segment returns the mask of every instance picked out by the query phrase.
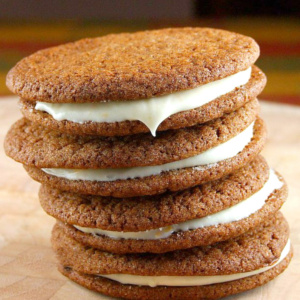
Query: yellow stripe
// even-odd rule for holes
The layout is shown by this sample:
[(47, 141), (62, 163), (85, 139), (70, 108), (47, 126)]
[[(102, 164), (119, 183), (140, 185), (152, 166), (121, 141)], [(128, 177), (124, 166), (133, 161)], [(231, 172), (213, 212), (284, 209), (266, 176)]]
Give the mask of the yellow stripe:
[(6, 74), (8, 73), (4, 72), (0, 72), (0, 94), (11, 94), (11, 93), (7, 87), (6, 87), (5, 83), (6, 79)]
[(89, 25), (82, 27), (78, 27), (72, 34), (72, 40), (76, 40), (81, 38), (90, 37), (94, 37), (101, 36), (112, 33), (131, 32), (132, 32), (145, 29), (146, 28), (142, 25), (136, 24), (138, 25), (133, 26), (129, 26), (123, 25), (125, 26), (117, 25), (99, 25), (97, 26), (93, 25)]
[(130, 31), (136, 31), (141, 29), (145, 29), (146, 25), (142, 22), (127, 25), (126, 23), (122, 24), (82, 24), (73, 22), (54, 23), (41, 23), (19, 24), (11, 25), (5, 24), (1, 24), (0, 29), (1, 42), (30, 42), (34, 43), (43, 42), (65, 42), (82, 38), (89, 37), (99, 36), (111, 33), (114, 33)]
[(263, 94), (274, 95), (299, 95), (300, 97), (300, 71), (296, 71), (298, 72), (266, 72), (267, 78), (268, 79), (266, 87), (263, 93)]
[(67, 40), (70, 35), (72, 31), (72, 23), (57, 24), (35, 23), (28, 24), (21, 24), (13, 25), (1, 24), (0, 29), (1, 42), (34, 42), (63, 42)]
[[(0, 34), (2, 42), (12, 42), (16, 41), (21, 42), (63, 42), (84, 37), (94, 36), (98, 36), (113, 32), (118, 32), (133, 31), (150, 27), (145, 23), (141, 22), (137, 22), (129, 24), (123, 23), (104, 23), (100, 24), (92, 23), (83, 25), (74, 21), (63, 21), (65, 22), (46, 23), (39, 22), (35, 23), (23, 24), (21, 23), (12, 25), (3, 23), (0, 24)], [(223, 20), (217, 25), (220, 27), (225, 27), (226, 29), (241, 33), (252, 37), (260, 41), (287, 43), (296, 43), (300, 42), (300, 23), (295, 19), (289, 18), (252, 18), (231, 18)], [(211, 19), (201, 19), (201, 21), (196, 22), (194, 26), (204, 26), (208, 24), (213, 24)]]
[(260, 41), (269, 42), (292, 43), (300, 42), (300, 23), (296, 19), (290, 18), (252, 18), (235, 18), (225, 20), (226, 29), (240, 33), (244, 34)]

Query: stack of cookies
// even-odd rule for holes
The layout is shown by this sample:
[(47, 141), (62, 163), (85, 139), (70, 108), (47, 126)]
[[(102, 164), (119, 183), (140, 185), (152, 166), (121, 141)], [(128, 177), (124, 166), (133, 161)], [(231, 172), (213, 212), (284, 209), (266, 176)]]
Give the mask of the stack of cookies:
[(287, 198), (287, 187), (282, 177), (270, 168), (260, 153), (265, 142), (266, 130), (263, 120), (258, 117), (259, 105), (256, 97), (265, 86), (266, 76), (254, 64), (259, 55), (259, 47), (252, 38), (221, 30), (202, 28), (176, 28), (116, 35), (84, 40), (40, 51), (20, 61), (9, 73), (7, 79), (8, 87), (20, 97), (20, 107), (24, 117), (12, 126), (5, 139), (5, 149), (8, 156), (21, 163), (32, 178), (42, 183), (39, 195), (43, 210), (58, 220), (52, 231), (52, 243), (59, 262), (59, 271), (72, 280), (88, 288), (110, 296), (128, 299), (215, 299), (254, 288), (270, 281), (286, 268), (292, 256), (288, 225), (282, 214), (278, 211)]

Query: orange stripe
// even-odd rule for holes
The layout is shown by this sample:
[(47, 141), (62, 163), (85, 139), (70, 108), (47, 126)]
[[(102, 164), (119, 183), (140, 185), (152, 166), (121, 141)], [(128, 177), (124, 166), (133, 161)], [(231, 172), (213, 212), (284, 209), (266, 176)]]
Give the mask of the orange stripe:
[(292, 44), (287, 44), (279, 42), (269, 42), (271, 43), (261, 41), (257, 43), (259, 43), (261, 51), (261, 55), (268, 56), (285, 55), (296, 56), (300, 56), (300, 42)]
[(264, 95), (261, 99), (272, 102), (283, 103), (287, 104), (300, 105), (300, 96), (290, 95)]

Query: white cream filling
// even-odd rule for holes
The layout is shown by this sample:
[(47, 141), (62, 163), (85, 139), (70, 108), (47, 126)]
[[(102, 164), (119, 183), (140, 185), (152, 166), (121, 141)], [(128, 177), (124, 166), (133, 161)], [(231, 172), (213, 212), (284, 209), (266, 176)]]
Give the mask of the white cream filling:
[(156, 166), (150, 166), (126, 168), (104, 169), (72, 169), (50, 168), (41, 168), (45, 173), (70, 180), (104, 181), (109, 181), (122, 180), (136, 178), (141, 178), (153, 175), (157, 175), (164, 172), (183, 168), (205, 166), (210, 165), (232, 157), (238, 154), (251, 140), (253, 136), (253, 131), (254, 121), (243, 131), (236, 136), (229, 140), (196, 156), (165, 164)]
[(104, 230), (96, 228), (90, 228), (74, 225), (74, 227), (83, 232), (93, 234), (104, 235), (114, 239), (132, 239), (151, 240), (167, 238), (168, 237), (175, 232), (182, 231), (192, 230), (209, 226), (215, 226), (240, 220), (248, 217), (252, 214), (261, 209), (272, 192), (277, 189), (281, 188), (283, 184), (272, 169), (270, 169), (269, 178), (262, 188), (250, 197), (235, 205), (219, 212), (205, 217), (187, 221), (169, 226), (151, 230), (136, 232), (121, 232)]
[(82, 123), (90, 121), (95, 122), (119, 122), (127, 120), (138, 120), (144, 123), (149, 129), (154, 136), (160, 123), (170, 116), (176, 113), (200, 107), (209, 102), (223, 95), (248, 82), (251, 76), (251, 67), (246, 70), (216, 81), (191, 89), (149, 99), (145, 99), (134, 101), (118, 101), (95, 103), (53, 103), (37, 102), (35, 108), (37, 110), (44, 111), (50, 114), (56, 121), (66, 120), (78, 123)]
[(118, 282), (122, 284), (127, 284), (153, 287), (160, 286), (198, 286), (207, 285), (226, 282), (232, 281), (251, 276), (265, 272), (271, 269), (276, 266), (285, 259), (290, 251), (290, 241), (289, 239), (281, 254), (278, 260), (274, 264), (252, 271), (248, 272), (225, 275), (203, 276), (147, 276), (124, 274), (120, 274), (98, 275), (98, 276), (107, 278)]

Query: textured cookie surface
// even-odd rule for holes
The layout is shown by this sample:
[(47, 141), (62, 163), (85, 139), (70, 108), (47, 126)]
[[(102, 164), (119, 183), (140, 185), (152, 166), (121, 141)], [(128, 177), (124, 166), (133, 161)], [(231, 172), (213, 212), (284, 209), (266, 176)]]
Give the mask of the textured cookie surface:
[(117, 282), (102, 277), (84, 274), (77, 272), (71, 268), (59, 265), (58, 268), (61, 273), (79, 284), (87, 288), (110, 296), (124, 299), (147, 300), (170, 300), (189, 300), (218, 299), (246, 291), (258, 287), (267, 283), (282, 273), (287, 268), (292, 256), (292, 250), (289, 255), (278, 265), (266, 272), (234, 281), (211, 285), (190, 287), (164, 287), (166, 286), (152, 288), (143, 286), (123, 285)]
[(5, 149), (8, 156), (26, 165), (41, 168), (76, 168), (80, 169), (113, 168), (159, 165), (179, 160), (196, 155), (228, 140), (244, 130), (254, 121), (258, 112), (258, 101), (254, 100), (239, 109), (220, 118), (197, 126), (158, 133), (156, 138), (149, 133), (120, 137), (106, 137), (71, 135), (52, 131), (39, 125), (35, 125), (26, 119), (22, 119), (15, 123), (7, 134), (5, 142)]
[[(178, 113), (173, 115), (168, 118), (159, 126), (158, 131), (194, 126), (222, 116), (225, 113), (231, 112), (239, 108), (247, 102), (252, 100), (261, 92), (264, 87), (266, 82), (266, 78), (262, 71), (253, 65), (252, 75), (248, 83), (198, 108)], [(35, 110), (35, 102), (20, 99), (20, 107), (24, 116), (34, 122), (57, 131), (75, 134), (90, 134), (106, 136), (120, 136), (134, 134), (144, 132), (149, 132), (149, 128), (139, 121), (128, 121), (109, 123), (86, 122), (81, 124), (66, 120), (62, 121), (55, 120), (50, 114), (41, 111)]]
[(151, 195), (163, 193), (167, 191), (176, 191), (181, 190), (204, 183), (208, 181), (215, 180), (242, 167), (254, 159), (262, 149), (266, 138), (266, 130), (264, 122), (260, 119), (257, 119), (254, 128), (254, 135), (250, 143), (240, 152), (235, 156), (212, 165), (188, 168), (181, 169), (163, 172), (158, 175), (154, 175), (146, 177), (106, 182), (81, 180), (70, 180), (47, 174), (38, 168), (24, 165), (25, 169), (33, 179), (51, 186), (58, 189), (77, 193), (118, 197), (131, 197), (143, 195)]
[(161, 195), (147, 196), (120, 199), (116, 198), (86, 195), (64, 192), (42, 184), (39, 195), (40, 201), (43, 208), (47, 213), (63, 222), (71, 225), (117, 231), (143, 231), (179, 223), (213, 214), (232, 206), (249, 197), (253, 194), (260, 190), (268, 179), (269, 173), (269, 169), (265, 160), (260, 155), (247, 166), (216, 181), (212, 181), (202, 185), (179, 192), (167, 193)]
[(181, 90), (189, 89), (209, 82), (223, 78), (246, 69), (254, 63), (259, 55), (259, 47), (252, 38), (238, 34), (221, 30), (205, 28), (173, 28), (160, 30), (139, 32), (131, 34), (115, 34), (93, 39), (86, 39), (52, 48), (42, 50), (20, 61), (9, 73), (7, 77), (7, 86), (15, 93), (25, 99), (49, 102), (91, 102), (107, 100), (130, 100), (148, 98)]
[(165, 238), (153, 240), (131, 239), (115, 239), (102, 235), (95, 235), (81, 232), (73, 226), (69, 225), (60, 224), (66, 234), (72, 237), (79, 242), (84, 245), (106, 251), (117, 253), (142, 253), (147, 252), (156, 253), (160, 253), (172, 251), (179, 249), (185, 249), (197, 246), (208, 245), (235, 237), (242, 234), (264, 222), (278, 211), (286, 199), (287, 195), (287, 188), (285, 184), (281, 189), (277, 190), (270, 195), (266, 201), (263, 207), (248, 217), (240, 220), (223, 224), (209, 226), (191, 230), (175, 232), (169, 236)]
[(252, 271), (272, 264), (279, 259), (280, 255), (288, 240), (289, 232), (288, 224), (280, 212), (262, 225), (238, 237), (209, 246), (196, 247), (189, 249), (160, 254), (147, 253), (143, 254), (115, 254), (86, 247), (71, 238), (65, 234), (60, 225), (55, 225), (52, 234), (52, 244), (55, 252), (60, 263), (82, 273), (95, 275), (98, 274), (126, 274), (146, 276), (203, 276), (233, 274)]

